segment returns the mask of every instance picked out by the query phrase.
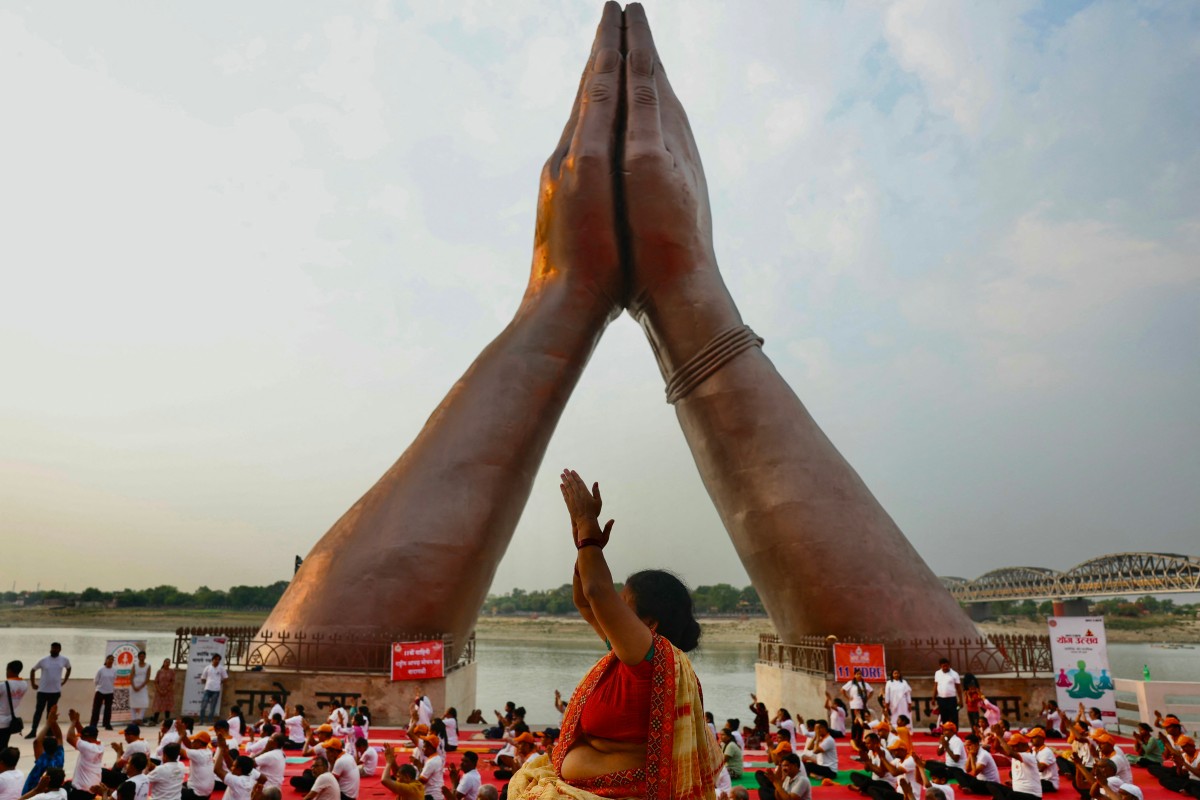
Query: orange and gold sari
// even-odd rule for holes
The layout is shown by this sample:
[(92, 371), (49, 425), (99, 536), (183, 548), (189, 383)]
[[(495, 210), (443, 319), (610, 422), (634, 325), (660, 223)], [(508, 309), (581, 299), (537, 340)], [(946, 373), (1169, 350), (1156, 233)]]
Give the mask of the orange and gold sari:
[(646, 764), (642, 767), (567, 783), (558, 776), (563, 760), (580, 735), (580, 721), (584, 705), (606, 671), (617, 668), (617, 657), (610, 652), (600, 659), (577, 688), (566, 710), (560, 737), (551, 756), (540, 756), (527, 763), (510, 781), (509, 797), (521, 800), (594, 800), (598, 798), (644, 798), (648, 800), (715, 800), (715, 779), (724, 761), (705, 721), (701, 686), (687, 656), (656, 633), (653, 641), (652, 678)]

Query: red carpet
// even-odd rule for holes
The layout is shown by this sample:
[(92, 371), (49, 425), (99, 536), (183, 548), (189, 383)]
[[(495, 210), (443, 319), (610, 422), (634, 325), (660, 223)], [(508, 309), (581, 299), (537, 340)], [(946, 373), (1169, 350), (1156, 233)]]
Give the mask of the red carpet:
[[(484, 782), (500, 787), (507, 781), (495, 779), (490, 763), (492, 755), (503, 746), (503, 742), (471, 738), (480, 733), (480, 728), (461, 730), (458, 750), (447, 754), (447, 764), (460, 764), (463, 753), (470, 749), (480, 755), (480, 773)], [(390, 743), (398, 749), (400, 763), (407, 763), (412, 751), (411, 746), (400, 728), (372, 728), (370, 739), (372, 746), (381, 747)], [(1177, 800), (1182, 796), (1166, 790), (1142, 768), (1133, 767), (1135, 782), (1143, 791), (1146, 800)], [(863, 800), (863, 796), (844, 785), (814, 786), (814, 797), (824, 800)], [(362, 779), (359, 797), (368, 800), (393, 797), (380, 783), (380, 776)], [(848, 741), (838, 741), (840, 772), (841, 779), (861, 765), (851, 757), (853, 752)], [(916, 733), (913, 738), (918, 754), (924, 758), (936, 758), (937, 739), (927, 734)], [(761, 750), (747, 750), (744, 758), (748, 774), (766, 764), (766, 753)], [(1078, 794), (1065, 783), (1057, 794), (1046, 797), (1066, 800), (1077, 800)], [(289, 764), (286, 773), (288, 778), (301, 773), (306, 768), (306, 764)], [(1134, 755), (1132, 740), (1118, 736), (1118, 743), (1127, 754)], [(285, 800), (293, 800), (303, 795), (285, 783), (284, 792)], [(1065, 743), (1060, 740), (1049, 744), (1056, 750), (1066, 748)], [(959, 793), (959, 797), (987, 800), (978, 795), (968, 795)], [(1007, 780), (1007, 770), (1001, 768), (1001, 776)], [(752, 790), (751, 798), (758, 797)]]

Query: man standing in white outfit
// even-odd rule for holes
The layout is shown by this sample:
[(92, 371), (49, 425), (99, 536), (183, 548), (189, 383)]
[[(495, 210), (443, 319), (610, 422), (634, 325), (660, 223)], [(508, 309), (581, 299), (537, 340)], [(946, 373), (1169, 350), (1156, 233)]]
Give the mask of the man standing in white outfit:
[[(35, 739), (43, 711), (57, 704), (60, 698), (63, 684), (69, 680), (71, 673), (71, 663), (66, 657), (61, 655), (61, 643), (55, 642), (50, 645), (50, 654), (37, 662), (31, 670), (29, 679), (32, 687), (37, 693), (36, 707), (26, 739)], [(40, 670), (42, 675), (40, 685), (36, 676)]]
[(935, 685), (935, 696), (941, 724), (952, 722), (957, 726), (959, 721), (959, 709), (961, 705), (962, 695), (961, 679), (958, 673), (950, 667), (949, 659), (943, 658), (939, 662), (939, 669), (934, 674), (933, 678)]
[(212, 720), (218, 712), (223, 682), (229, 677), (227, 668), (221, 664), (222, 656), (214, 653), (210, 664), (204, 668), (201, 674), (201, 679), (204, 684), (204, 689), (199, 716), (199, 722), (203, 724)]

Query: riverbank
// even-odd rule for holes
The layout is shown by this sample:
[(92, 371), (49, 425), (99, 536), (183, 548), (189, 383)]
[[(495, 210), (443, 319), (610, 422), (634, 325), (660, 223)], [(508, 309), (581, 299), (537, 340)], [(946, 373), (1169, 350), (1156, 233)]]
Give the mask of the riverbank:
[[(266, 618), (268, 612), (191, 609), (141, 609), (9, 607), (0, 609), (0, 627), (23, 628), (82, 628), (138, 631), (171, 632), (181, 627), (259, 626)], [(476, 635), (479, 640), (536, 641), (550, 638), (588, 641), (594, 634), (580, 617), (502, 617), (484, 616), (477, 622)], [(775, 632), (766, 617), (747, 618), (702, 618), (703, 642), (721, 645), (755, 645), (760, 634)], [(1200, 620), (1180, 620), (1174, 624), (1127, 630), (1111, 624), (1107, 629), (1109, 641), (1117, 643), (1200, 643)], [(981, 623), (980, 628), (986, 634), (1046, 635), (1046, 625), (1040, 621), (1020, 619)]]

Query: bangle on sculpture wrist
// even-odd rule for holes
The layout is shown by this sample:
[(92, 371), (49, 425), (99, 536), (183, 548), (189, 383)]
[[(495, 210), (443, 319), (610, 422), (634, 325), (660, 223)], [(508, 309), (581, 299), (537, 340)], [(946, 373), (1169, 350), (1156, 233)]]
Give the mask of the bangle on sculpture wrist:
[(762, 346), (763, 339), (757, 336), (749, 326), (738, 325), (723, 332), (715, 337), (675, 371), (668, 380), (665, 389), (668, 404), (674, 404), (685, 396), (736, 356), (749, 348)]

